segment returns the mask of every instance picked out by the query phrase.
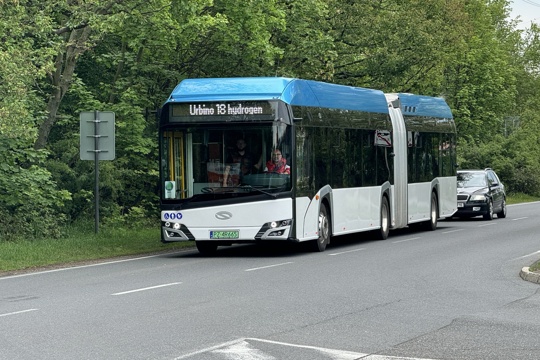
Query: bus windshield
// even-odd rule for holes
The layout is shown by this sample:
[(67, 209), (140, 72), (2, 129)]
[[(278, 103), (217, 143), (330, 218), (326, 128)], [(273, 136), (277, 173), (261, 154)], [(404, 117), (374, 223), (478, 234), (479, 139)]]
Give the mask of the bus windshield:
[(291, 176), (292, 143), (290, 126), (279, 121), (252, 124), (242, 123), (216, 124), (177, 124), (165, 127), (160, 131), (161, 153), (161, 162), (162, 200), (189, 200), (189, 202), (254, 196), (275, 197), (277, 193), (291, 190)]

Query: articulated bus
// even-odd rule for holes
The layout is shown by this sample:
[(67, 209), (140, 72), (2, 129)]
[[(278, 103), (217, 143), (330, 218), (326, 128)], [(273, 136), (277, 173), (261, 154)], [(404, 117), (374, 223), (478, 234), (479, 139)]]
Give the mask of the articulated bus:
[[(442, 98), (397, 93), (388, 94), (375, 90), (300, 79), (276, 77), (254, 77), (250, 78), (207, 78), (183, 80), (173, 91), (159, 112), (160, 175), (161, 189), (161, 234), (163, 242), (194, 241), (199, 251), (204, 254), (214, 253), (218, 247), (235, 243), (274, 241), (309, 242), (314, 251), (324, 251), (332, 237), (370, 230), (377, 239), (387, 239), (390, 230), (416, 225), (429, 230), (435, 230), (439, 219), (450, 217), (457, 210), (456, 189), (456, 130), (451, 111)], [(275, 171), (268, 159), (281, 154), (281, 171)], [(236, 146), (239, 141), (245, 146), (243, 154)], [(250, 153), (248, 161), (238, 155)]]

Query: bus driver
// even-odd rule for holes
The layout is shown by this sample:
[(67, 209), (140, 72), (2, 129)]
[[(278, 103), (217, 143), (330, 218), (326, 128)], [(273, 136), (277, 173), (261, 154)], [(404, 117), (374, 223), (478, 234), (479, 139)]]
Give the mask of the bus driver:
[(264, 171), (267, 172), (282, 174), (290, 174), (290, 166), (286, 164), (286, 159), (282, 155), (281, 151), (279, 149), (275, 149), (272, 153), (271, 158), (266, 164)]

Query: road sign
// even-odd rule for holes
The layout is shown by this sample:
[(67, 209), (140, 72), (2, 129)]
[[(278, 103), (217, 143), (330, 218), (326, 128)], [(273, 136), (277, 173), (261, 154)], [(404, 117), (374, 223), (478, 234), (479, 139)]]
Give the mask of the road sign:
[(94, 160), (95, 164), (95, 232), (99, 233), (99, 160), (113, 160), (115, 157), (115, 116), (114, 112), (106, 112), (93, 111), (91, 112), (80, 112), (80, 156), (81, 160)]
[(80, 112), (80, 160), (115, 160), (115, 113), (108, 111), (101, 112), (98, 111)]

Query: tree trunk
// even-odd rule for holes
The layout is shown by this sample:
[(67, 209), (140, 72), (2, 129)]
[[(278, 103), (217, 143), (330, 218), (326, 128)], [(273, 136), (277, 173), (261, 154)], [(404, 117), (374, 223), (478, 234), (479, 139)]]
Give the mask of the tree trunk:
[(71, 84), (77, 61), (80, 55), (88, 49), (86, 43), (89, 37), (91, 31), (89, 25), (85, 27), (71, 30), (71, 33), (63, 51), (58, 54), (55, 61), (55, 71), (51, 76), (51, 82), (52, 88), (47, 105), (47, 116), (39, 128), (38, 137), (34, 145), (37, 150), (46, 148), (50, 132), (56, 120), (57, 114), (63, 98)]

